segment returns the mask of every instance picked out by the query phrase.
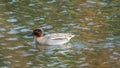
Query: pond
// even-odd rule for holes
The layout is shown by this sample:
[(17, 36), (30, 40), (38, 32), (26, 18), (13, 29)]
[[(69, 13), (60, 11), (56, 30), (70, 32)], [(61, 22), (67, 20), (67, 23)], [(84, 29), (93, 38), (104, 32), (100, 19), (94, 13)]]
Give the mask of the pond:
[[(109, 0), (1, 0), (0, 3), (0, 68), (120, 68), (120, 12), (120, 1), (118, 0), (113, 0), (115, 1)], [(55, 33), (71, 33), (77, 36), (73, 37), (67, 44), (63, 45), (49, 46), (39, 45), (40, 50), (43, 46), (45, 48), (40, 51), (36, 48), (35, 47), (35, 43), (33, 40), (33, 36), (31, 36), (32, 32), (34, 28), (43, 28), (46, 34)]]

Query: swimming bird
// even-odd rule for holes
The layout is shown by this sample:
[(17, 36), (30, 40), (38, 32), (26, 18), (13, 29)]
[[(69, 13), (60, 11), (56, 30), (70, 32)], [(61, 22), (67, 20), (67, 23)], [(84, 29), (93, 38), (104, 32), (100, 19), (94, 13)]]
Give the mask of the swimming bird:
[(61, 45), (65, 44), (70, 41), (70, 39), (74, 37), (76, 35), (74, 35), (70, 33), (53, 33), (44, 35), (44, 32), (42, 28), (36, 28), (33, 30), (34, 40), (36, 44), (38, 43), (44, 45)]

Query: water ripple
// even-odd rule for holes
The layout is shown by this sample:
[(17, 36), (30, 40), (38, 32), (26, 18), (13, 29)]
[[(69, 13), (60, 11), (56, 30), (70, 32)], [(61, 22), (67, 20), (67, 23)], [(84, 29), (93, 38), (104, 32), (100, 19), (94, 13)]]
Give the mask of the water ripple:
[(94, 22), (90, 22), (86, 25), (91, 26), (95, 25), (95, 23)]
[(55, 0), (51, 0), (51, 1), (46, 2), (48, 3), (55, 3), (57, 1)]
[[(3, 61), (4, 64), (13, 64), (9, 61)], [(1, 67), (0, 66), (0, 68), (1, 68)], [(3, 68), (3, 67), (2, 66), (2, 68)]]
[(0, 38), (6, 37), (4, 35), (0, 34)]
[(50, 25), (45, 25), (47, 26), (44, 26), (41, 28), (50, 29), (54, 27)]
[(114, 55), (119, 56), (120, 56), (120, 53), (118, 52), (113, 52)]
[(83, 63), (85, 64), (81, 64), (80, 67), (85, 67), (91, 65), (88, 63)]
[(18, 30), (12, 29), (8, 32), (6, 33), (11, 34), (16, 34), (20, 32), (16, 31)]
[(97, 3), (91, 0), (87, 0), (86, 2), (93, 4)]
[(8, 38), (5, 40), (14, 41), (18, 40), (18, 38)]
[(52, 8), (43, 7), (45, 8), (42, 9), (48, 11), (52, 10)]
[(30, 38), (33, 38), (33, 36), (26, 35), (22, 37), (28, 39)]
[(34, 22), (26, 22), (26, 24), (33, 25), (34, 25)]
[(118, 60), (118, 57), (112, 56), (110, 56), (110, 59), (114, 60)]
[(55, 62), (47, 64), (47, 66), (52, 67), (60, 64), (60, 62)]
[(35, 17), (34, 20), (35, 21), (45, 20), (45, 18), (41, 17)]
[(9, 12), (3, 12), (8, 15), (15, 13), (11, 11), (7, 11)]
[(63, 14), (67, 14), (69, 12), (66, 10), (64, 10), (59, 13)]
[(9, 59), (13, 57), (14, 56), (5, 56), (4, 59)]
[(33, 65), (32, 61), (30, 61), (25, 64), (32, 65)]
[(20, 32), (28, 32), (32, 30), (29, 29), (21, 29)]
[(15, 18), (11, 18), (6, 21), (8, 22), (12, 22), (10, 23), (14, 22), (18, 22), (19, 21)]
[(0, 31), (6, 31), (6, 29), (4, 28), (0, 28)]
[(91, 28), (83, 27), (80, 29), (85, 30), (91, 30)]
[(35, 4), (31, 3), (29, 4), (27, 5), (29, 6), (35, 6)]
[(0, 45), (5, 46), (8, 44), (6, 43), (0, 43)]
[(25, 48), (27, 46), (20, 45), (19, 46), (11, 47), (7, 47), (7, 49), (12, 50), (20, 49), (21, 48)]
[(107, 43), (105, 44), (104, 48), (111, 48), (115, 47), (112, 42)]
[(22, 55), (22, 56), (26, 57), (29, 56), (33, 56), (35, 54), (31, 54), (23, 52)]
[(10, 67), (4, 66), (0, 67), (3, 68), (8, 68)]
[(108, 41), (111, 41), (115, 39), (111, 37), (109, 37), (105, 39)]

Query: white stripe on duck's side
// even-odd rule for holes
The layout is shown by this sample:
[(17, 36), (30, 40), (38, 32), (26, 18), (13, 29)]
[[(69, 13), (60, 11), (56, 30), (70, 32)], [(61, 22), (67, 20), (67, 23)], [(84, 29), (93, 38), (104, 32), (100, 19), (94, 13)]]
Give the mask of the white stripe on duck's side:
[(71, 38), (75, 36), (75, 35), (68, 33), (54, 33), (48, 34), (43, 36), (43, 30), (39, 28), (35, 28), (33, 31), (33, 33), (35, 37), (36, 42), (38, 42), (40, 44), (53, 45), (62, 45), (70, 41)]

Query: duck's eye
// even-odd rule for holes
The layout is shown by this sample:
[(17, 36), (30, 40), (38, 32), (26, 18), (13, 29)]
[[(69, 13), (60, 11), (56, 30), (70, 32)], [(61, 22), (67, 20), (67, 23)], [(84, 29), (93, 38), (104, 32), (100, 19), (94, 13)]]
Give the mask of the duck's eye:
[(37, 31), (42, 33), (44, 31), (40, 30), (37, 30)]

